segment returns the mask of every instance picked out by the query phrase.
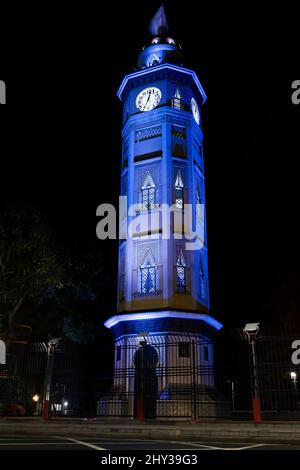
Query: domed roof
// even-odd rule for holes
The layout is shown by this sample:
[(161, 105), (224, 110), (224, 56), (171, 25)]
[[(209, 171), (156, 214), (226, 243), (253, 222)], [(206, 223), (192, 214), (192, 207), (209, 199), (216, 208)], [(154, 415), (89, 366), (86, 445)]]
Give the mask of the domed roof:
[(182, 65), (182, 47), (172, 38), (168, 34), (169, 30), (168, 23), (163, 4), (150, 22), (149, 30), (153, 36), (149, 43), (143, 49), (139, 55), (138, 60), (138, 67), (141, 69), (156, 66), (166, 62)]
[(177, 44), (175, 40), (169, 37), (165, 37), (157, 36), (152, 39), (149, 45), (145, 46), (139, 55), (138, 60), (138, 66), (140, 69), (145, 68), (156, 66), (166, 62), (173, 63), (178, 65), (182, 65), (183, 56), (181, 47)]

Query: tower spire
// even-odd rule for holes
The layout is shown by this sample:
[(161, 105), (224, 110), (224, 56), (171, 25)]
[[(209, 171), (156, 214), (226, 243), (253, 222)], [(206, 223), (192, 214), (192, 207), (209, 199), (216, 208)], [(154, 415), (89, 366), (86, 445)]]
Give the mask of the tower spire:
[(154, 36), (161, 36), (166, 34), (169, 32), (169, 28), (166, 14), (164, 6), (164, 4), (163, 3), (152, 19), (149, 26), (149, 30), (153, 37)]

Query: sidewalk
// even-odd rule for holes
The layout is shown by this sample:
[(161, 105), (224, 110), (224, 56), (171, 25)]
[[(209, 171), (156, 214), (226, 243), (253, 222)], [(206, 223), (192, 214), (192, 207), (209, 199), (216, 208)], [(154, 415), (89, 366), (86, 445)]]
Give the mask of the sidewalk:
[(143, 438), (147, 439), (188, 440), (196, 441), (206, 439), (251, 441), (272, 443), (285, 442), (300, 443), (300, 422), (277, 422), (257, 424), (250, 422), (203, 422), (195, 423), (179, 421), (169, 421), (139, 422), (134, 420), (120, 419), (101, 419), (87, 420), (75, 418), (51, 418), (48, 422), (38, 418), (21, 418), (0, 418), (0, 434), (47, 435), (80, 436), (90, 436), (120, 438)]

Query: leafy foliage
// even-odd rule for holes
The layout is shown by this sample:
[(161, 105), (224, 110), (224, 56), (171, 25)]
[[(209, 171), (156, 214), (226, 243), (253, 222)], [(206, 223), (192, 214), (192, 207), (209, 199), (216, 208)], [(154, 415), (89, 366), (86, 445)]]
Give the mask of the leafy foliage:
[(31, 208), (12, 204), (5, 208), (0, 217), (0, 308), (2, 319), (2, 327), (12, 336), (15, 327), (14, 318), (26, 299), (30, 299), (36, 303), (42, 303), (47, 298), (55, 298), (64, 287), (65, 278), (61, 263), (57, 259), (53, 244), (53, 237), (42, 221), (40, 213), (36, 210)]
[(4, 208), (0, 215), (0, 334), (8, 334), (12, 339), (16, 334), (15, 328), (16, 318), (32, 326), (35, 340), (46, 340), (53, 335), (58, 336), (65, 335), (75, 342), (86, 344), (94, 341), (99, 328), (98, 309), (104, 287), (101, 258), (100, 254), (95, 250), (77, 245), (73, 240), (64, 239), (62, 244), (43, 222), (40, 212), (30, 207), (15, 203)]

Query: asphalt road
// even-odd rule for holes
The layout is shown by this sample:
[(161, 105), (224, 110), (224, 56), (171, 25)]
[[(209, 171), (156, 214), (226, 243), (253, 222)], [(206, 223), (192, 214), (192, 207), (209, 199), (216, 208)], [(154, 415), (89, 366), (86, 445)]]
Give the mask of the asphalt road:
[(162, 451), (187, 450), (192, 451), (211, 450), (224, 451), (228, 450), (233, 451), (270, 450), (300, 450), (300, 444), (289, 444), (253, 443), (228, 441), (224, 442), (220, 441), (178, 442), (158, 440), (142, 440), (132, 439), (85, 437), (42, 436), (43, 437), (35, 436), (6, 435), (0, 437), (0, 450), (9, 450), (13, 451), (18, 450), (52, 450), (87, 450), (99, 451), (110, 450), (108, 451), (127, 450), (136, 451), (140, 450), (153, 451), (157, 450)]

